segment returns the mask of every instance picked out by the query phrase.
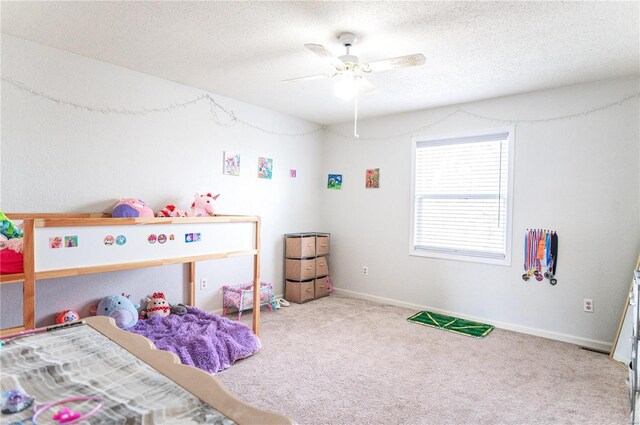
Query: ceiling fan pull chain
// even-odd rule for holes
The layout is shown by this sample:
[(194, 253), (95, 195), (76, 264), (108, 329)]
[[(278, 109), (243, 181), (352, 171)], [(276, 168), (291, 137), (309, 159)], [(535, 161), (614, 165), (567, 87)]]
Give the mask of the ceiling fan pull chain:
[(355, 138), (359, 138), (359, 136), (357, 132), (357, 124), (358, 106), (358, 98), (357, 94), (355, 98), (355, 102), (354, 123), (354, 136)]

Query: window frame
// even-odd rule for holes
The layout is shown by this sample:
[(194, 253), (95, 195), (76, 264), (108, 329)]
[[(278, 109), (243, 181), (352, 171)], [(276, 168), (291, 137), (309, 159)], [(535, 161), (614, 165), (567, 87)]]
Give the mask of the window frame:
[[(458, 133), (430, 136), (416, 136), (412, 137), (411, 155), (410, 218), (409, 255), (413, 256), (433, 258), (507, 266), (511, 266), (513, 213), (515, 132), (515, 126), (504, 127), (475, 130)], [(442, 144), (464, 143), (458, 139), (488, 136), (507, 132), (507, 141), (509, 149), (508, 156), (508, 176), (507, 205), (505, 235), (505, 258), (493, 258), (464, 254), (460, 254), (415, 248), (416, 186), (416, 155), (419, 144), (429, 143), (434, 144)]]

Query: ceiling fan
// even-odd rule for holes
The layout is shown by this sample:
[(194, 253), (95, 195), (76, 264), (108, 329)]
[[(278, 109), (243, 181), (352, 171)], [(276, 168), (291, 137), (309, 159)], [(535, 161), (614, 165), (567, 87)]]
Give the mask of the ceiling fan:
[(297, 82), (328, 78), (339, 77), (336, 87), (336, 94), (346, 100), (354, 98), (360, 93), (366, 94), (375, 91), (376, 87), (365, 78), (367, 74), (399, 68), (424, 65), (426, 57), (420, 53), (375, 61), (363, 64), (357, 56), (350, 54), (350, 49), (358, 40), (355, 33), (344, 32), (337, 37), (346, 50), (346, 54), (338, 57), (333, 56), (324, 46), (317, 44), (305, 44), (305, 47), (328, 62), (335, 70), (328, 73), (282, 80), (286, 82)]

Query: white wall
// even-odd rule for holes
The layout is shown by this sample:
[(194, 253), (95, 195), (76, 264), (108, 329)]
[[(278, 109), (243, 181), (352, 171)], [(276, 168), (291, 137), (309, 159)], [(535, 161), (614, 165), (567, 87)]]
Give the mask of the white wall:
[[(282, 292), (282, 233), (320, 230), (321, 135), (291, 137), (271, 135), (238, 124), (218, 125), (212, 119), (209, 105), (203, 103), (174, 111), (138, 117), (87, 112), (56, 104), (25, 92), (2, 81), (1, 179), (1, 209), (6, 212), (107, 212), (119, 197), (139, 197), (158, 210), (169, 203), (187, 207), (196, 192), (221, 193), (217, 206), (220, 213), (258, 215), (262, 217), (262, 279), (275, 283), (278, 294)], [(82, 104), (136, 109), (160, 106), (197, 97), (202, 91), (2, 34), (2, 76), (23, 82), (56, 97)], [(166, 292), (170, 302), (185, 301), (185, 266), (166, 267), (36, 282), (37, 324), (49, 323), (54, 313), (71, 307), (85, 312), (90, 304), (109, 294), (129, 292), (135, 300), (160, 289)], [(252, 257), (198, 263), (197, 276), (209, 278), (209, 289), (196, 293), (197, 305), (209, 311), (221, 308), (220, 285), (225, 282), (246, 282), (252, 279)], [(217, 100), (244, 120), (278, 132), (295, 133), (317, 128), (316, 124), (215, 95)], [(3, 285), (0, 289), (0, 328), (18, 326), (21, 322), (21, 283)], [(241, 153), (241, 177), (222, 175), (222, 157), (224, 149)], [(257, 179), (257, 156), (274, 158), (273, 180)], [(289, 168), (297, 169), (297, 179), (289, 178)], [(228, 124), (228, 116), (219, 113), (219, 120)]]
[[(518, 124), (515, 135), (515, 165), (512, 266), (508, 267), (409, 256), (409, 229), (411, 136), (374, 140), (363, 139), (410, 132), (442, 118), (457, 108), (449, 107), (366, 120), (359, 123), (360, 142), (332, 135), (324, 143), (324, 173), (343, 173), (343, 190), (325, 190), (323, 197), (325, 230), (332, 233), (332, 262), (334, 286), (366, 296), (387, 298), (404, 305), (421, 306), (457, 313), (516, 329), (604, 348), (613, 340), (639, 249), (639, 107), (637, 98), (621, 105), (580, 118), (541, 124)], [(535, 119), (575, 113), (612, 102), (639, 90), (638, 78), (631, 78), (549, 90), (462, 105), (463, 109), (487, 116), (510, 118)], [(546, 282), (522, 282), (523, 234), (526, 228), (557, 229), (560, 238), (557, 275), (559, 282), (554, 288)], [(438, 135), (498, 127), (504, 125), (458, 114), (436, 126), (413, 133), (417, 135)], [(365, 189), (365, 169), (379, 167), (381, 175), (380, 189)], [(352, 122), (330, 129), (346, 136), (352, 133)], [(594, 299), (594, 314), (583, 313), (583, 298)], [(361, 275), (363, 265), (369, 266), (369, 276)]]
[[(201, 104), (169, 113), (137, 117), (91, 113), (57, 105), (2, 82), (1, 178), (0, 209), (12, 212), (77, 212), (108, 211), (116, 198), (136, 196), (159, 208), (170, 202), (187, 206), (194, 192), (220, 192), (219, 212), (263, 216), (263, 280), (273, 281), (282, 292), (282, 233), (300, 231), (332, 231), (331, 273), (338, 288), (407, 305), (440, 309), (526, 331), (598, 346), (612, 341), (639, 248), (639, 109), (637, 100), (583, 118), (535, 125), (519, 124), (516, 131), (513, 260), (511, 268), (409, 256), (410, 137), (355, 141), (329, 134), (295, 138), (270, 135), (236, 124), (221, 126), (212, 121), (208, 105)], [(4, 35), (2, 39), (2, 74), (59, 97), (83, 104), (119, 106), (130, 109), (163, 105), (197, 96), (202, 91)], [(104, 295), (126, 291), (138, 299), (156, 290), (164, 290), (173, 302), (185, 300), (186, 271), (183, 265), (37, 282), (38, 324), (48, 323), (54, 313), (70, 307), (83, 311)], [(464, 109), (491, 116), (534, 118), (574, 113), (613, 101), (638, 90), (638, 78), (562, 88), (463, 105)], [(554, 228), (560, 233), (559, 285), (521, 281), (522, 233), (526, 227)], [(251, 258), (200, 263), (197, 277), (209, 277), (210, 289), (197, 292), (198, 306), (210, 310), (222, 307), (218, 288), (224, 282), (249, 281)], [(454, 108), (441, 108), (362, 121), (359, 126), (362, 138), (397, 134), (419, 128), (450, 113)], [(244, 119), (281, 132), (297, 132), (315, 128), (314, 124), (216, 95), (217, 99)], [(0, 328), (21, 324), (21, 283), (0, 286)], [(415, 135), (435, 135), (502, 126), (495, 123), (458, 115)], [(242, 153), (242, 174), (239, 178), (221, 175), (222, 151), (233, 150)], [(258, 154), (274, 158), (274, 179), (268, 182), (254, 177)], [(365, 168), (381, 168), (381, 189), (364, 189)], [(323, 189), (327, 172), (345, 174), (342, 191)], [(595, 313), (582, 313), (582, 298), (594, 298)], [(349, 136), (350, 123), (331, 129)], [(298, 169), (298, 179), (288, 179), (288, 168)], [(369, 277), (361, 276), (361, 265), (369, 266)]]

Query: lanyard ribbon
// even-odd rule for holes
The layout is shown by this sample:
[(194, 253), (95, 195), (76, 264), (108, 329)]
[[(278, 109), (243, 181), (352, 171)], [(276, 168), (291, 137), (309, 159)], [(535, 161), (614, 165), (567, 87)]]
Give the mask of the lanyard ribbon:
[(528, 229), (525, 231), (524, 246), (524, 261), (523, 265), (525, 273), (522, 278), (527, 281), (529, 276), (536, 275), (537, 280), (542, 280), (540, 274), (543, 269), (543, 264), (546, 271), (543, 275), (550, 279), (554, 285), (557, 281), (554, 277), (557, 266), (558, 244), (558, 237), (555, 231), (543, 229)]

